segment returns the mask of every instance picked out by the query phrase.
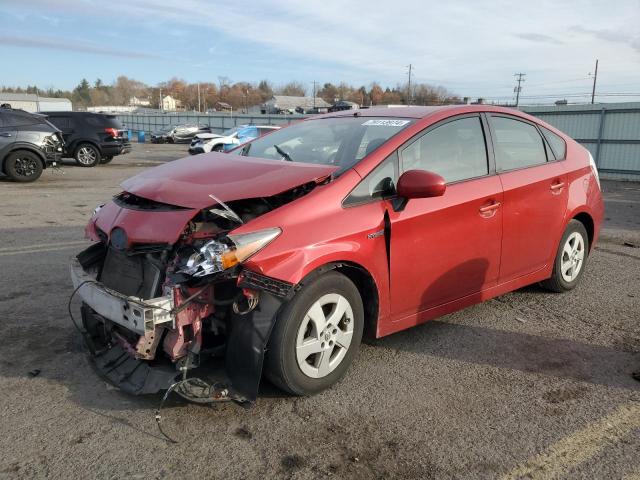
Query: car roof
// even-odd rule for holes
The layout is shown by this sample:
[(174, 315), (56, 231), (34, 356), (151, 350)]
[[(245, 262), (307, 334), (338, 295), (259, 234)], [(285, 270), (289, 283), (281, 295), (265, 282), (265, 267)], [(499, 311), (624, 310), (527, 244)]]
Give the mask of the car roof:
[(353, 116), (366, 117), (381, 117), (412, 118), (419, 119), (427, 117), (440, 112), (447, 111), (452, 115), (459, 113), (486, 112), (490, 112), (516, 114), (522, 116), (522, 112), (509, 108), (490, 105), (470, 105), (464, 104), (462, 105), (422, 106), (376, 106), (368, 108), (355, 110), (346, 110), (315, 116), (312, 118), (349, 117)]

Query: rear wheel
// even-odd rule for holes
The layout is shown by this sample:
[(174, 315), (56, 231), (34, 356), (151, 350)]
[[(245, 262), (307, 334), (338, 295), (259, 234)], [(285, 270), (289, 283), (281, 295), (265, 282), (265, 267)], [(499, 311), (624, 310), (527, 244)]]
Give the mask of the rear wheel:
[(75, 152), (74, 157), (78, 165), (82, 167), (93, 167), (100, 163), (101, 157), (99, 150), (93, 145), (88, 143), (83, 143), (78, 146)]
[(589, 241), (587, 232), (583, 224), (576, 220), (571, 220), (566, 229), (559, 246), (554, 263), (552, 276), (548, 279), (540, 283), (544, 288), (558, 293), (567, 291), (575, 288), (583, 274), (586, 264), (589, 248)]
[(26, 183), (35, 181), (41, 176), (43, 169), (42, 160), (34, 153), (27, 151), (17, 151), (9, 154), (5, 162), (5, 172), (13, 181)]
[(362, 300), (356, 287), (346, 276), (336, 272), (329, 272), (302, 288), (285, 308), (279, 317), (271, 337), (266, 359), (265, 374), (270, 381), (282, 389), (296, 395), (310, 395), (326, 389), (340, 380), (345, 373), (357, 352), (362, 338), (364, 319)]
[(112, 161), (113, 157), (114, 156), (109, 156), (105, 157), (102, 157), (100, 161), (101, 164), (106, 164)]
[(212, 151), (217, 152), (222, 152), (224, 150), (224, 146), (221, 144), (219, 144), (212, 147)]

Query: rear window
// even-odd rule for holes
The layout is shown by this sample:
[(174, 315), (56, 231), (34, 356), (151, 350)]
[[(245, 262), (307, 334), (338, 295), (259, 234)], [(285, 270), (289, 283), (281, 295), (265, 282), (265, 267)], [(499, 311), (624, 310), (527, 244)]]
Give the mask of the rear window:
[(556, 160), (563, 160), (566, 156), (566, 144), (564, 140), (558, 135), (554, 133), (545, 127), (539, 126), (545, 138), (549, 144), (552, 150), (554, 156)]
[[(88, 115), (83, 119), (87, 124), (95, 127), (106, 128), (111, 128), (122, 129), (122, 126), (115, 116), (109, 115)], [(82, 121), (80, 118), (77, 120)]]

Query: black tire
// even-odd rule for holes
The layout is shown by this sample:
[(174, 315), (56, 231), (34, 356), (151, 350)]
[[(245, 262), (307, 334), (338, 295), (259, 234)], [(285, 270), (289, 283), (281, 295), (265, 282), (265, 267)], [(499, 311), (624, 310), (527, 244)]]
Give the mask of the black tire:
[(88, 143), (82, 143), (77, 146), (74, 155), (76, 162), (79, 166), (89, 168), (94, 167), (99, 164), (101, 160), (101, 156), (100, 152), (97, 147), (92, 144)]
[[(539, 283), (542, 287), (548, 290), (559, 293), (568, 291), (576, 287), (580, 280), (585, 270), (587, 262), (589, 250), (589, 238), (585, 226), (577, 220), (572, 219), (567, 226), (559, 245), (554, 262), (553, 272), (551, 278)], [(571, 280), (567, 280), (562, 273), (562, 263), (565, 256), (564, 248), (567, 241), (573, 234), (581, 235), (583, 257), (576, 276)]]
[(5, 172), (10, 179), (17, 182), (27, 183), (35, 181), (41, 176), (44, 167), (41, 158), (35, 153), (24, 150), (18, 150), (20, 151), (11, 152), (7, 157), (5, 161)]
[(224, 151), (224, 145), (222, 144), (218, 144), (213, 147), (211, 151), (214, 152), (220, 152)]
[(113, 159), (115, 157), (111, 156), (106, 156), (108, 157), (102, 157), (100, 161), (100, 164), (106, 164), (110, 163)]
[[(362, 338), (364, 319), (362, 300), (358, 290), (351, 280), (339, 273), (332, 271), (321, 276), (304, 286), (286, 306), (277, 319), (266, 354), (265, 375), (272, 383), (283, 390), (295, 395), (312, 395), (330, 387), (340, 380), (357, 354)], [(341, 361), (330, 373), (320, 378), (313, 378), (304, 373), (300, 367), (296, 355), (296, 343), (299, 330), (311, 306), (326, 294), (338, 294), (348, 301), (353, 315), (353, 331), (350, 343)], [(343, 316), (341, 322), (348, 322), (347, 317)]]

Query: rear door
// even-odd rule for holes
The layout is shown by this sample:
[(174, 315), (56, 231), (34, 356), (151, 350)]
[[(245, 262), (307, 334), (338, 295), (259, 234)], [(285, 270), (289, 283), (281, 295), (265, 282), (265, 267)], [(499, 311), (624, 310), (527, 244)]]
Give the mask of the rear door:
[(556, 161), (552, 153), (535, 124), (513, 116), (493, 114), (489, 116), (497, 169), (504, 191), (503, 216), (504, 220), (500, 274), (500, 283), (508, 281), (544, 268), (554, 257), (557, 247), (556, 243), (563, 225), (568, 200), (567, 177), (563, 160)]

